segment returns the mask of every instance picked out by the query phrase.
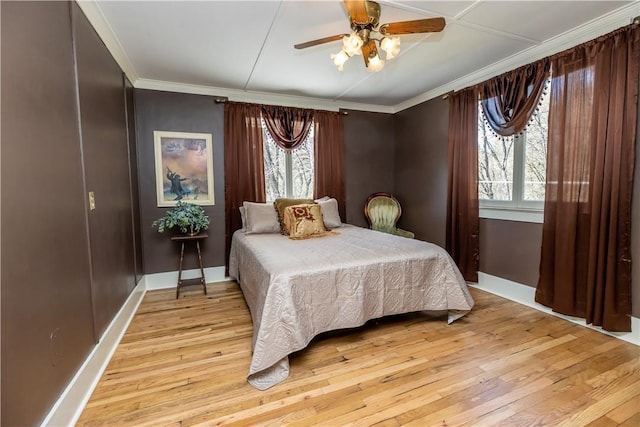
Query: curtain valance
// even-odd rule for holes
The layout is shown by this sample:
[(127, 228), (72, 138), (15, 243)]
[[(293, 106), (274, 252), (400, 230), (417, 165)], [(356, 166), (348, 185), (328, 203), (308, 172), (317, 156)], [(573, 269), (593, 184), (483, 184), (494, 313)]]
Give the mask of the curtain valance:
[(277, 145), (286, 150), (290, 150), (294, 149), (298, 146), (308, 137), (313, 120), (314, 114), (313, 110), (290, 107), (267, 105), (262, 105), (262, 117), (270, 134), (273, 138)]
[(491, 128), (499, 135), (506, 137), (519, 133), (524, 129), (536, 110), (545, 86), (545, 82), (549, 79), (550, 61), (546, 58), (541, 60), (501, 75), (482, 83), (477, 86), (484, 115)]

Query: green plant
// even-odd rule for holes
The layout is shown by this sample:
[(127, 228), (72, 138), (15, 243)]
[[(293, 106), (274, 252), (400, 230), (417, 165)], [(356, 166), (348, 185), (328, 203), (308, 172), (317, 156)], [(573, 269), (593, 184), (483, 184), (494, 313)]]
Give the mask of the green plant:
[(167, 229), (171, 229), (176, 227), (183, 233), (197, 234), (202, 230), (207, 230), (210, 223), (209, 219), (204, 210), (201, 206), (186, 202), (178, 201), (176, 206), (168, 210), (164, 216), (153, 221), (152, 227), (157, 227), (158, 231), (162, 233)]

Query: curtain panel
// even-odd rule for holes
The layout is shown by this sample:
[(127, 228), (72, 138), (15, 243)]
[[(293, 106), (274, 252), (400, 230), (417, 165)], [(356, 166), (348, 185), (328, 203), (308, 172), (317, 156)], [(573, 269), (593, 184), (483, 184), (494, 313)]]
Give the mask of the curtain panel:
[(338, 202), (341, 218), (345, 218), (346, 212), (345, 205), (346, 201), (345, 188), (345, 155), (343, 122), (342, 113), (327, 111), (314, 111), (315, 158), (314, 195), (315, 199), (325, 196), (334, 197)]
[(277, 145), (286, 150), (292, 150), (297, 147), (308, 137), (314, 116), (314, 111), (312, 110), (281, 106), (262, 105), (262, 118), (264, 119), (267, 129)]
[[(308, 110), (289, 107), (277, 107), (227, 101), (225, 105), (224, 133), (225, 203), (226, 265), (228, 265), (232, 234), (241, 227), (239, 208), (245, 200), (262, 203), (266, 201), (264, 166), (262, 118), (273, 138), (278, 139), (268, 126), (270, 121), (280, 129), (288, 129), (293, 131), (284, 135), (294, 135), (298, 143), (286, 144), (285, 149), (293, 149), (307, 137), (311, 124), (315, 123), (314, 139), (315, 153), (314, 199), (327, 195), (337, 199), (342, 219), (345, 214), (345, 169), (343, 123), (341, 114), (336, 112)], [(266, 110), (272, 119), (266, 119)], [(302, 134), (305, 128), (307, 135)]]
[(243, 201), (266, 202), (264, 175), (263, 144), (263, 132), (261, 122), (261, 106), (256, 104), (228, 102), (225, 104), (224, 131), (225, 204), (225, 226), (226, 242), (225, 261), (227, 266), (233, 232), (241, 228), (241, 221), (239, 209)]
[(467, 281), (477, 282), (478, 278), (479, 258), (479, 212), (478, 189), (478, 133), (477, 129), (478, 115), (478, 97), (475, 89), (469, 88), (450, 95), (448, 158), (448, 186), (446, 248), (458, 266)]
[(586, 322), (610, 331), (631, 331), (631, 200), (634, 168), (640, 56), (640, 30), (638, 25), (632, 25), (551, 57), (552, 77), (550, 104), (546, 195), (539, 283), (536, 292), (536, 301), (560, 313), (586, 318)]
[(549, 74), (550, 66), (547, 58), (503, 74), (492, 79), (477, 85), (485, 118), (492, 129), (500, 136), (507, 137), (522, 132), (538, 107)]

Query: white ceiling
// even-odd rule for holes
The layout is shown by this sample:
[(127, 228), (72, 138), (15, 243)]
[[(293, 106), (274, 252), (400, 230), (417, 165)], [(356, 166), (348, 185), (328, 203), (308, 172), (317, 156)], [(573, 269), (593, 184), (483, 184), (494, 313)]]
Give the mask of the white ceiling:
[(459, 89), (588, 40), (630, 23), (633, 17), (640, 15), (640, 1), (382, 1), (381, 23), (419, 19), (441, 16), (446, 19), (446, 28), (440, 33), (401, 36), (401, 53), (377, 73), (367, 72), (360, 56), (346, 62), (343, 72), (338, 71), (329, 56), (340, 51), (341, 42), (337, 41), (301, 50), (293, 49), (294, 44), (329, 36), (349, 32), (349, 21), (340, 0), (310, 1), (80, 1), (79, 4), (135, 87), (226, 96), (233, 100), (279, 104), (328, 109), (349, 108), (393, 113), (450, 91)]

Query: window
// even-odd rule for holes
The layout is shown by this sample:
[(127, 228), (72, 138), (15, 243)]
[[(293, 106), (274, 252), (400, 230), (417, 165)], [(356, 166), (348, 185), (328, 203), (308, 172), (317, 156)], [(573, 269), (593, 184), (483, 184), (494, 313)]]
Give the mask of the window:
[(549, 91), (545, 90), (541, 99), (539, 108), (530, 121), (525, 131), (512, 137), (500, 137), (495, 134), (484, 118), (480, 104), (478, 118), (478, 187), (481, 212), (481, 217), (504, 219), (513, 219), (537, 222), (542, 222), (542, 211), (544, 206), (549, 98)]
[(267, 129), (266, 124), (262, 121), (264, 148), (264, 166), (266, 199), (271, 202), (280, 197), (295, 198), (312, 198), (314, 181), (314, 129), (312, 124), (308, 137), (294, 150), (286, 151), (279, 147)]

